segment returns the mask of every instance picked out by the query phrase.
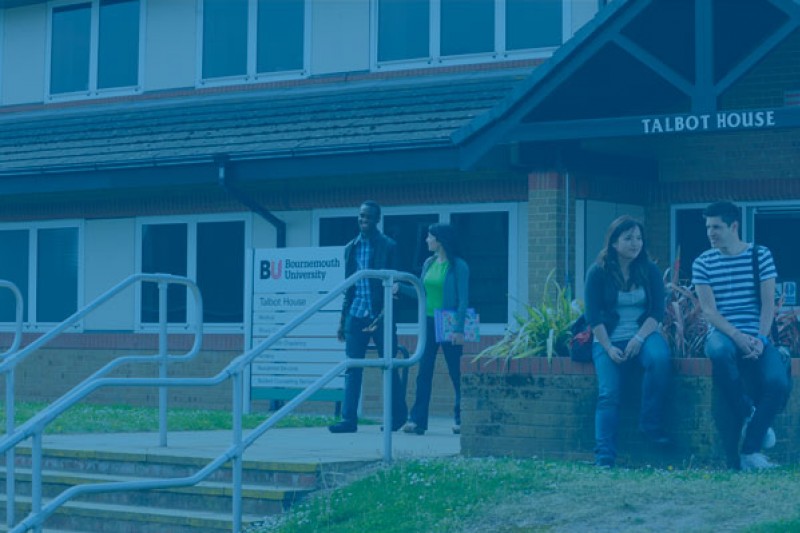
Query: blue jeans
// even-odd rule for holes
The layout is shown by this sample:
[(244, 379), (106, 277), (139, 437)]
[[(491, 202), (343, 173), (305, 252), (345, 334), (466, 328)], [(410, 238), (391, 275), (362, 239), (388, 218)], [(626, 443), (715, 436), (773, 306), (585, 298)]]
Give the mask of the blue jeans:
[[(620, 364), (615, 363), (599, 343), (593, 343), (593, 358), (598, 381), (598, 398), (595, 417), (595, 454), (598, 459), (614, 461), (617, 455), (616, 440), (618, 424), (621, 387), (622, 380), (638, 367), (644, 368), (642, 384), (642, 397), (639, 424), (639, 429), (644, 432), (657, 432), (662, 430), (664, 406), (671, 374), (670, 351), (665, 339), (659, 333), (655, 332), (646, 338), (637, 356)], [(622, 349), (627, 345), (626, 341), (613, 344)]]
[[(373, 340), (377, 348), (379, 356), (383, 358), (383, 321), (373, 332), (364, 332), (363, 329), (372, 323), (372, 319), (347, 316), (345, 322), (345, 349), (347, 357), (359, 359), (364, 359), (369, 342)], [(345, 384), (344, 399), (342, 409), (342, 418), (344, 422), (356, 425), (358, 416), (358, 408), (362, 385), (363, 368), (349, 368), (345, 373)], [(395, 369), (392, 373), (392, 421), (394, 425), (405, 421), (407, 416), (407, 406), (405, 400), (405, 392), (398, 373)], [(392, 331), (392, 354), (397, 354), (397, 343), (396, 332)]]
[[(706, 356), (712, 361), (714, 383), (720, 387), (723, 397), (735, 416), (742, 422), (750, 414), (752, 407), (756, 405), (756, 412), (749, 424), (740, 452), (746, 454), (758, 452), (767, 429), (771, 426), (775, 416), (784, 407), (789, 391), (789, 379), (786, 366), (781, 355), (773, 345), (768, 345), (758, 359), (743, 359), (734, 341), (726, 335), (718, 331), (714, 331), (706, 338), (705, 349)], [(746, 392), (742, 374), (754, 380), (753, 399)]]
[(426, 345), (420, 363), (416, 383), (416, 399), (411, 411), (410, 419), (421, 429), (428, 430), (429, 407), (432, 391), (432, 383), (437, 353), (440, 345), (443, 351), (449, 374), (455, 393), (454, 420), (456, 424), (460, 424), (460, 401), (461, 397), (460, 384), (460, 361), (463, 351), (463, 345), (455, 345), (449, 342), (437, 343), (435, 339), (434, 318), (427, 318), (427, 328)]

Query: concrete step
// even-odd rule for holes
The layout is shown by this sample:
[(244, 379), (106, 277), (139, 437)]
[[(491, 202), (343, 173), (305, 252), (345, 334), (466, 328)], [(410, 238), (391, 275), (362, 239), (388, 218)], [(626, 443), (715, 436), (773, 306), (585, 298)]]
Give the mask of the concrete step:
[[(192, 475), (212, 461), (204, 457), (190, 457), (171, 455), (166, 453), (153, 454), (149, 453), (111, 452), (91, 450), (65, 450), (44, 448), (42, 460), (43, 468), (51, 470), (153, 478), (174, 478)], [(249, 483), (290, 487), (301, 489), (312, 489), (318, 486), (321, 470), (319, 464), (297, 463), (290, 463), (244, 460), (243, 465), (243, 483)], [(14, 463), (19, 467), (28, 469), (31, 465), (30, 447), (18, 447)], [(209, 481), (230, 482), (233, 475), (229, 463), (210, 476)], [(339, 471), (348, 465), (337, 465)], [(362, 464), (353, 464), (354, 469)]]
[[(80, 501), (91, 501), (101, 503), (190, 510), (197, 509), (220, 512), (228, 512), (232, 504), (232, 487), (230, 483), (214, 482), (203, 482), (195, 486), (144, 491), (102, 492), (80, 496)], [(287, 487), (251, 484), (243, 484), (242, 489), (242, 511), (263, 516), (282, 513), (312, 490)], [(80, 472), (69, 472), (44, 470), (42, 482), (42, 493), (44, 497), (54, 497), (73, 486), (82, 484), (133, 481), (140, 481), (145, 478), (129, 476), (117, 476)], [(32, 474), (30, 470), (25, 468), (17, 468), (15, 472), (17, 494), (30, 496)], [(0, 468), (0, 493), (4, 493), (5, 483), (5, 468)], [(4, 518), (4, 511), (0, 509), (0, 517)]]
[[(201, 532), (208, 533), (229, 533), (233, 530), (231, 514), (196, 510), (189, 513), (180, 510), (147, 508), (134, 506), (108, 504), (92, 502), (73, 502), (64, 505), (46, 520), (45, 527), (59, 531), (94, 533), (193, 533)], [(19, 519), (25, 518), (30, 510), (30, 498), (19, 496), (16, 500), (17, 515)], [(256, 515), (242, 515), (243, 525), (262, 520), (264, 516)], [(4, 497), (0, 497), (0, 505), (5, 509), (6, 501)]]

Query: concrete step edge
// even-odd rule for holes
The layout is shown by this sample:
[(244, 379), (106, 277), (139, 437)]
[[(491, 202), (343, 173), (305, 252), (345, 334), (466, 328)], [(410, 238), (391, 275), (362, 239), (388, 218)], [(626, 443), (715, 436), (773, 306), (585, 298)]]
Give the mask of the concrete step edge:
[[(213, 460), (213, 458), (205, 457), (174, 455), (167, 453), (152, 453), (114, 452), (94, 450), (62, 449), (49, 447), (43, 449), (43, 456), (89, 460), (100, 460), (122, 462), (136, 462), (172, 464), (203, 467)], [(274, 471), (296, 473), (317, 473), (321, 468), (321, 462), (291, 462), (244, 460), (243, 465), (244, 470), (267, 471)], [(17, 455), (31, 456), (31, 448), (23, 445), (16, 448)], [(230, 461), (224, 465), (230, 469)]]
[[(43, 483), (56, 482), (71, 485), (77, 485), (87, 483), (98, 483), (124, 481), (137, 481), (153, 479), (141, 477), (52, 470), (43, 470)], [(283, 501), (287, 495), (305, 494), (315, 490), (310, 488), (247, 483), (242, 485), (242, 496), (248, 498), (268, 499)], [(194, 486), (166, 488), (157, 490), (167, 492), (178, 492), (186, 494), (232, 496), (232, 488), (230, 483), (211, 481), (203, 481)], [(15, 473), (18, 479), (30, 481), (32, 474), (30, 469), (22, 468), (16, 468)], [(5, 480), (5, 467), (0, 467), (0, 482)], [(0, 483), (0, 493), (4, 493), (4, 484)]]
[[(107, 517), (111, 520), (145, 522), (194, 526), (200, 528), (211, 526), (215, 528), (219, 528), (227, 526), (231, 523), (232, 515), (228, 513), (219, 513), (208, 511), (203, 511), (172, 509), (145, 508), (127, 505), (69, 501), (55, 512), (90, 517)], [(250, 523), (263, 520), (263, 516), (249, 515), (242, 515), (242, 523)], [(30, 505), (31, 501), (29, 497), (20, 496), (16, 498), (18, 504)], [(5, 503), (5, 495), (0, 495), (0, 502)], [(43, 499), (41, 504), (45, 505), (51, 500)]]

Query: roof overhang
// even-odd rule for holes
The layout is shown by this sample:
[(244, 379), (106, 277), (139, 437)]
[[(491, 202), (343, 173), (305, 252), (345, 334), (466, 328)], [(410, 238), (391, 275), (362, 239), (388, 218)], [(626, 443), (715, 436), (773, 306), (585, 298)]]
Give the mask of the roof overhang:
[(507, 143), (530, 143), (614, 137), (633, 137), (760, 129), (793, 128), (800, 125), (800, 108), (781, 105), (763, 108), (729, 109), (721, 104), (725, 95), (733, 86), (790, 36), (796, 36), (800, 27), (800, 4), (794, 0), (750, 0), (732, 5), (728, 0), (620, 0), (613, 2), (500, 104), (461, 130), (456, 140), (463, 148), (462, 168), (471, 168), (490, 147)]

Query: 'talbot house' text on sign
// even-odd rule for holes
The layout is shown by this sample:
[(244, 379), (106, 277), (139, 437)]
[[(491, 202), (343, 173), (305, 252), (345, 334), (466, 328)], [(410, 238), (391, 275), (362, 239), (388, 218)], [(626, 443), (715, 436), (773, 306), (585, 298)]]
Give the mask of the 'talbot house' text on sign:
[(696, 114), (645, 118), (641, 119), (643, 134), (677, 133), (684, 132), (713, 131), (767, 128), (775, 127), (775, 113), (772, 109), (763, 111), (742, 111), (720, 112), (712, 114)]
[[(252, 346), (256, 346), (293, 320), (344, 280), (344, 255), (342, 247), (256, 249), (253, 254)], [(293, 397), (344, 358), (344, 346), (336, 337), (341, 312), (342, 298), (338, 297), (298, 326), (257, 358), (251, 366), (251, 396), (255, 399), (287, 399)], [(343, 377), (337, 377), (314, 397), (318, 400), (339, 400), (343, 387)]]

